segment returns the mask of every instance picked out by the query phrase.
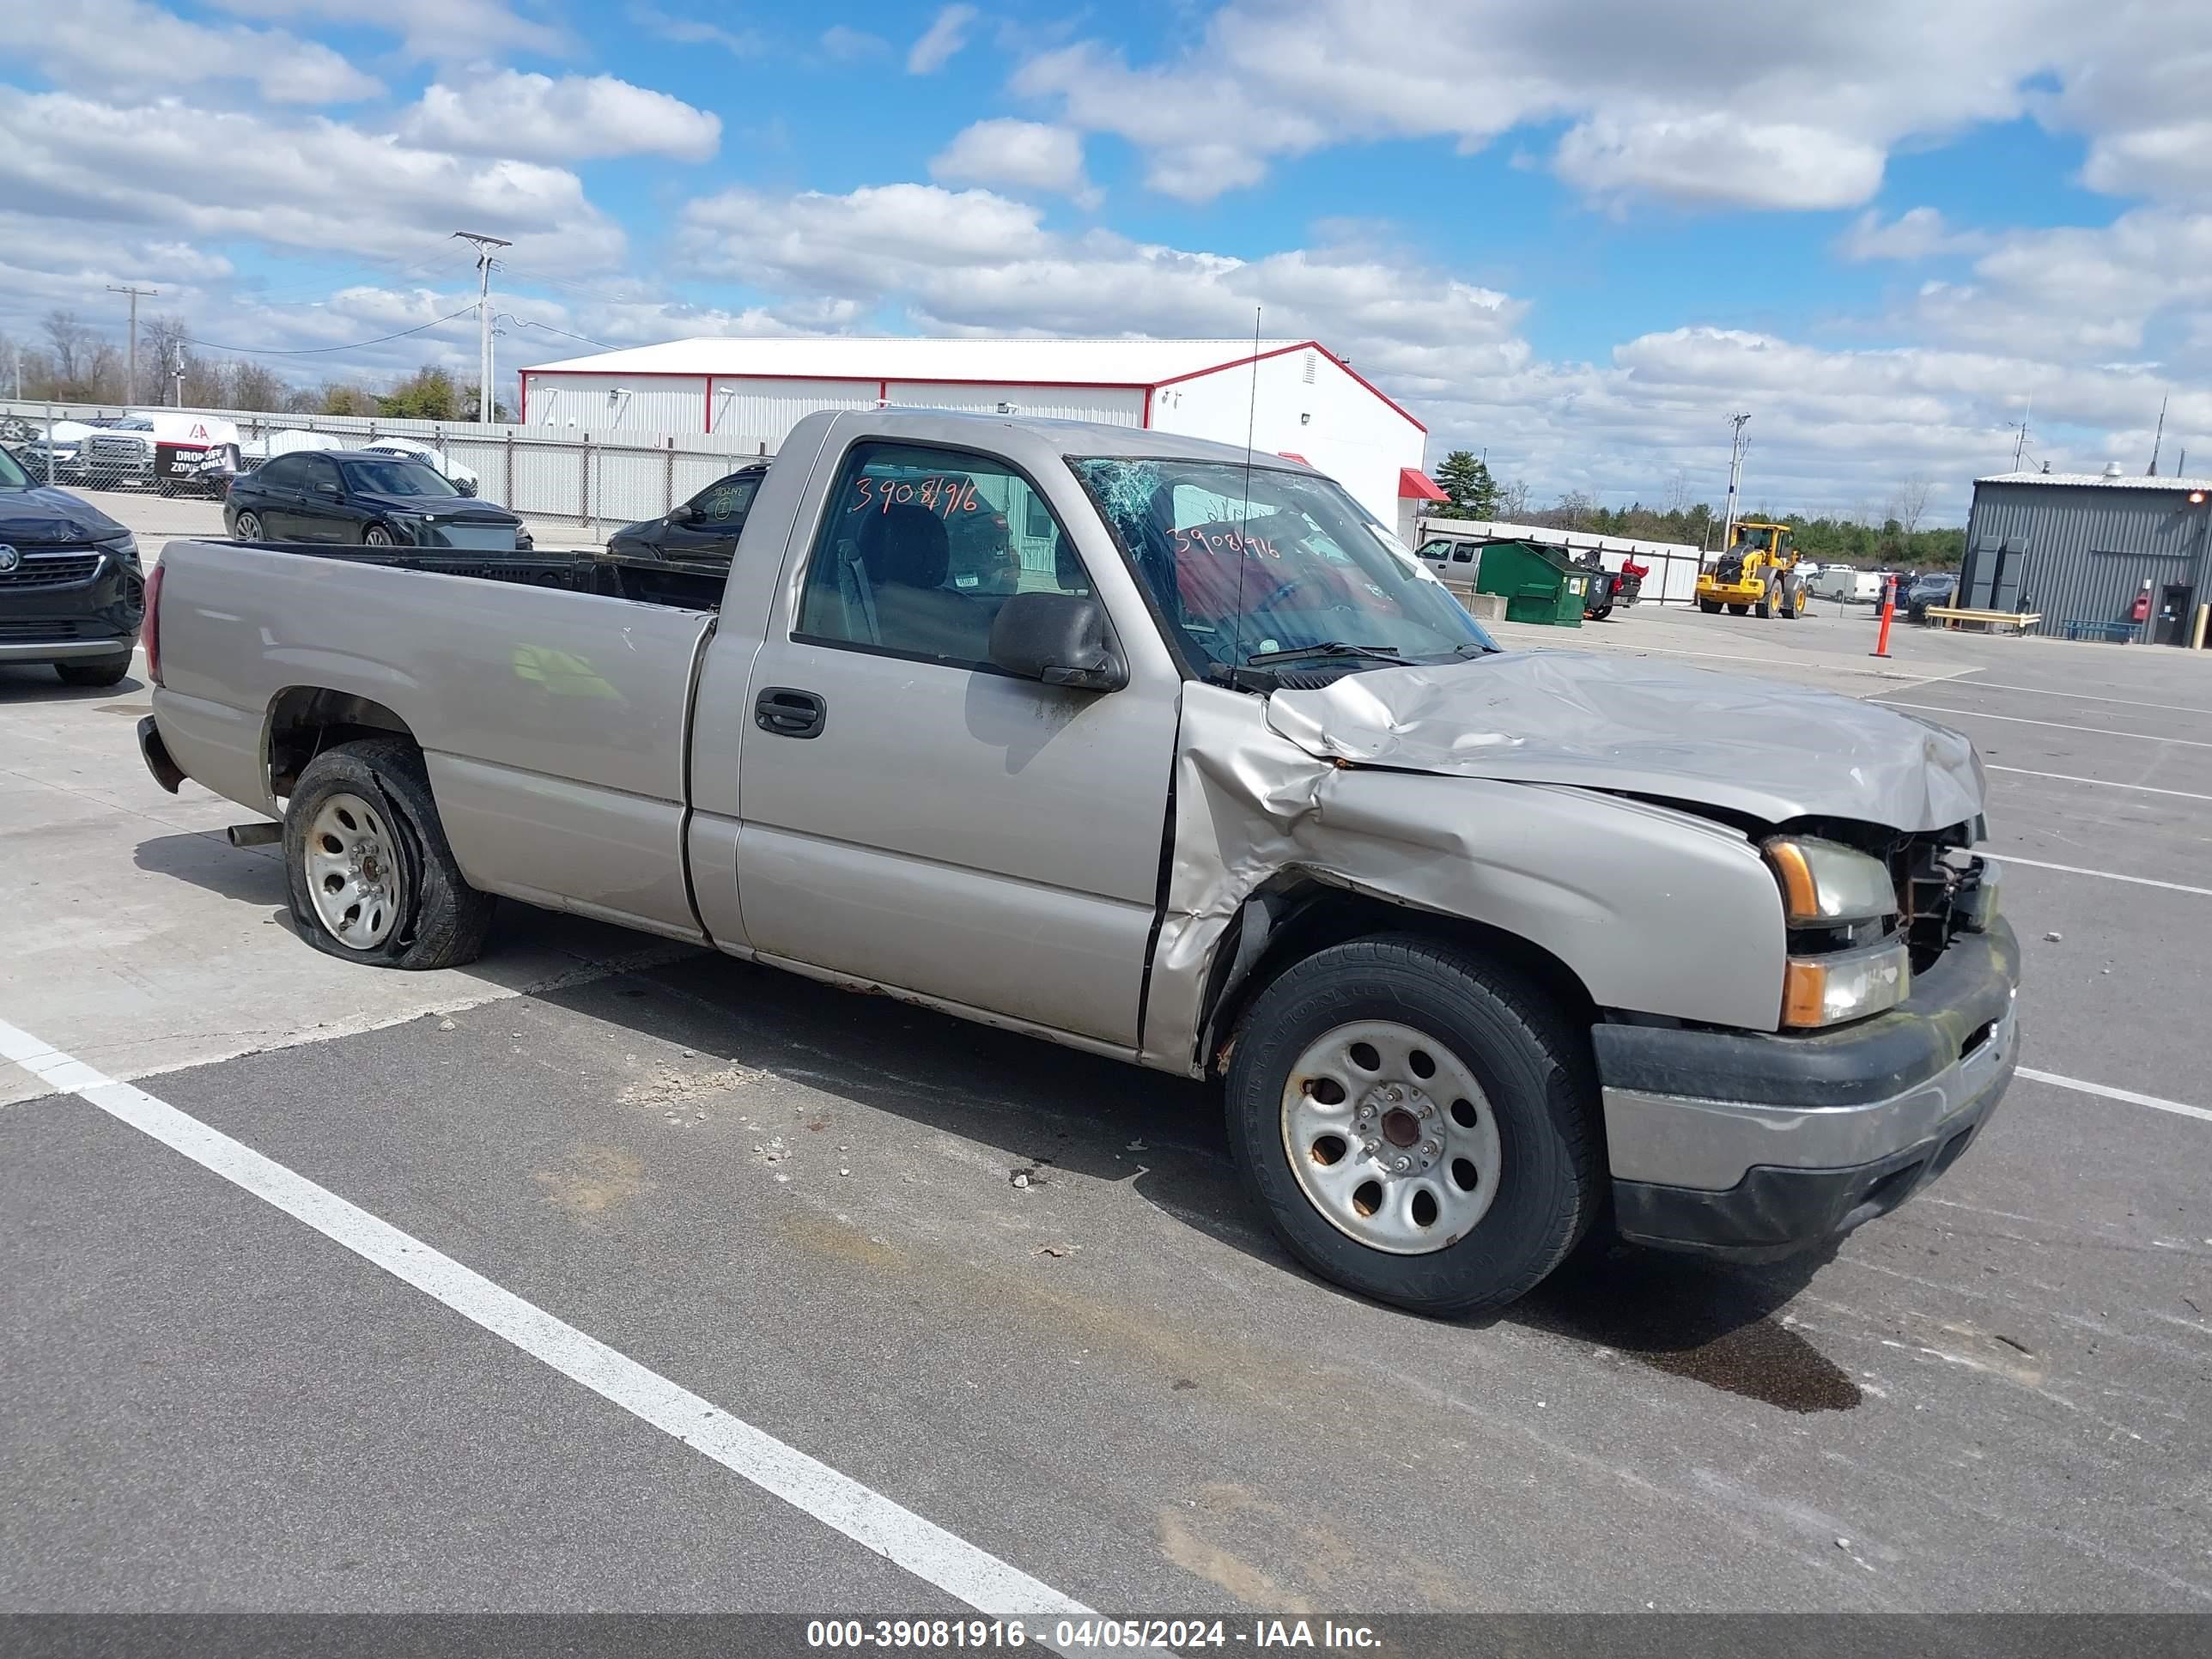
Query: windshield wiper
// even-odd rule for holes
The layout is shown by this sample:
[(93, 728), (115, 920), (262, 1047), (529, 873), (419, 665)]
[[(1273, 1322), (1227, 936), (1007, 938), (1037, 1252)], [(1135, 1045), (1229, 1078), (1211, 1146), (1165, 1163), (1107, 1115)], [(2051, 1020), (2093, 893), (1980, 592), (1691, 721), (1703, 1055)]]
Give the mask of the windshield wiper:
[(1304, 647), (1256, 653), (1246, 659), (1245, 665), (1251, 666), (1330, 657), (1361, 657), (1391, 662), (1402, 661), (1402, 653), (1394, 647), (1356, 644), (1338, 641), (1330, 641)]

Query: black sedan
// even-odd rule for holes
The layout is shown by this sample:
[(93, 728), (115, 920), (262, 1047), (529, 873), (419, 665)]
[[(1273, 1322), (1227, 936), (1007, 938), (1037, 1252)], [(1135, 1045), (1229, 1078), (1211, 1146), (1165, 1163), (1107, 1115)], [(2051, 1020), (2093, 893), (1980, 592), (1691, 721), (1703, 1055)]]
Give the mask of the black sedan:
[(435, 469), (422, 462), (374, 452), (316, 451), (283, 454), (231, 483), (223, 508), (227, 531), (242, 541), (436, 547), (507, 551), (531, 550), (532, 540), (520, 518), (501, 507), (463, 495)]
[(610, 537), (609, 551), (619, 556), (654, 561), (728, 562), (733, 558), (737, 540), (769, 463), (763, 459), (732, 471), (662, 517), (627, 526)]

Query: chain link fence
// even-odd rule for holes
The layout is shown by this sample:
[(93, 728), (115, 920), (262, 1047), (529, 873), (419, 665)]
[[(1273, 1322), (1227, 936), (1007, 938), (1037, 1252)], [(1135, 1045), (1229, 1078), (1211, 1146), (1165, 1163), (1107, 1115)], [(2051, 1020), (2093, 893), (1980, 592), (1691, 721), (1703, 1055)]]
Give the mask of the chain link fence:
[(526, 517), (574, 524), (588, 531), (657, 517), (772, 447), (765, 437), (726, 433), (659, 435), (627, 431), (607, 438), (578, 431), (366, 416), (317, 416), (212, 410), (152, 410), (0, 400), (0, 441), (36, 481), (73, 489), (173, 489), (162, 477), (161, 450), (173, 441), (171, 424), (203, 428), (206, 441), (239, 443), (246, 466), (289, 447), (343, 447), (399, 437), (429, 445), (452, 465), (474, 472), (478, 496)]

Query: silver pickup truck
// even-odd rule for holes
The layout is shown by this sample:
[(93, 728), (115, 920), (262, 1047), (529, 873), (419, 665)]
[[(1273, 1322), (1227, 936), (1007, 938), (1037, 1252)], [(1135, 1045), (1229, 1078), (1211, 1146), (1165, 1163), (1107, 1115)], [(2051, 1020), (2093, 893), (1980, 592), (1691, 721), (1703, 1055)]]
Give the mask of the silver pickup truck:
[(495, 895), (597, 917), (1222, 1086), (1233, 1152), (1256, 1205), (1299, 1259), (1358, 1292), (1433, 1314), (1492, 1310), (1528, 1291), (1591, 1233), (1750, 1260), (1806, 1249), (1893, 1207), (1951, 1164), (1986, 1121), (2015, 1067), (2017, 945), (1997, 912), (1997, 867), (1980, 856), (1984, 780), (1965, 738), (1882, 707), (1620, 658), (1501, 651), (1413, 556), (1329, 479), (1300, 465), (1146, 429), (891, 410), (818, 415), (799, 424), (766, 473), (723, 581), (638, 591), (544, 557), (528, 571), (427, 569), (416, 555), (172, 541), (156, 573), (145, 631), (155, 711), (140, 730), (147, 764), (277, 819), (297, 929), (321, 950), (368, 965), (424, 969), (467, 962), (483, 947)]

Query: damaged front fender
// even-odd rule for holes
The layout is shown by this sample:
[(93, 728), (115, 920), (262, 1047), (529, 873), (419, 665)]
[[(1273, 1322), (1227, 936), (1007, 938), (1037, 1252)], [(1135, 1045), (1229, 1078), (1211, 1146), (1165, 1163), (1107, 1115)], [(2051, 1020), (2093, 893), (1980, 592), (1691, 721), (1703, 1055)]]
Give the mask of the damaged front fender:
[(1265, 700), (1205, 684), (1186, 686), (1177, 761), (1174, 854), (1147, 997), (1142, 1059), (1164, 1068), (1199, 1072), (1215, 957), (1245, 900), (1282, 876), (1302, 877), (1500, 930), (1547, 951), (1574, 972), (1597, 1006), (1751, 1030), (1776, 1029), (1786, 939), (1778, 890), (1755, 848), (1741, 831), (1678, 811), (1577, 788), (1355, 765), (1318, 757), (1269, 726)]

